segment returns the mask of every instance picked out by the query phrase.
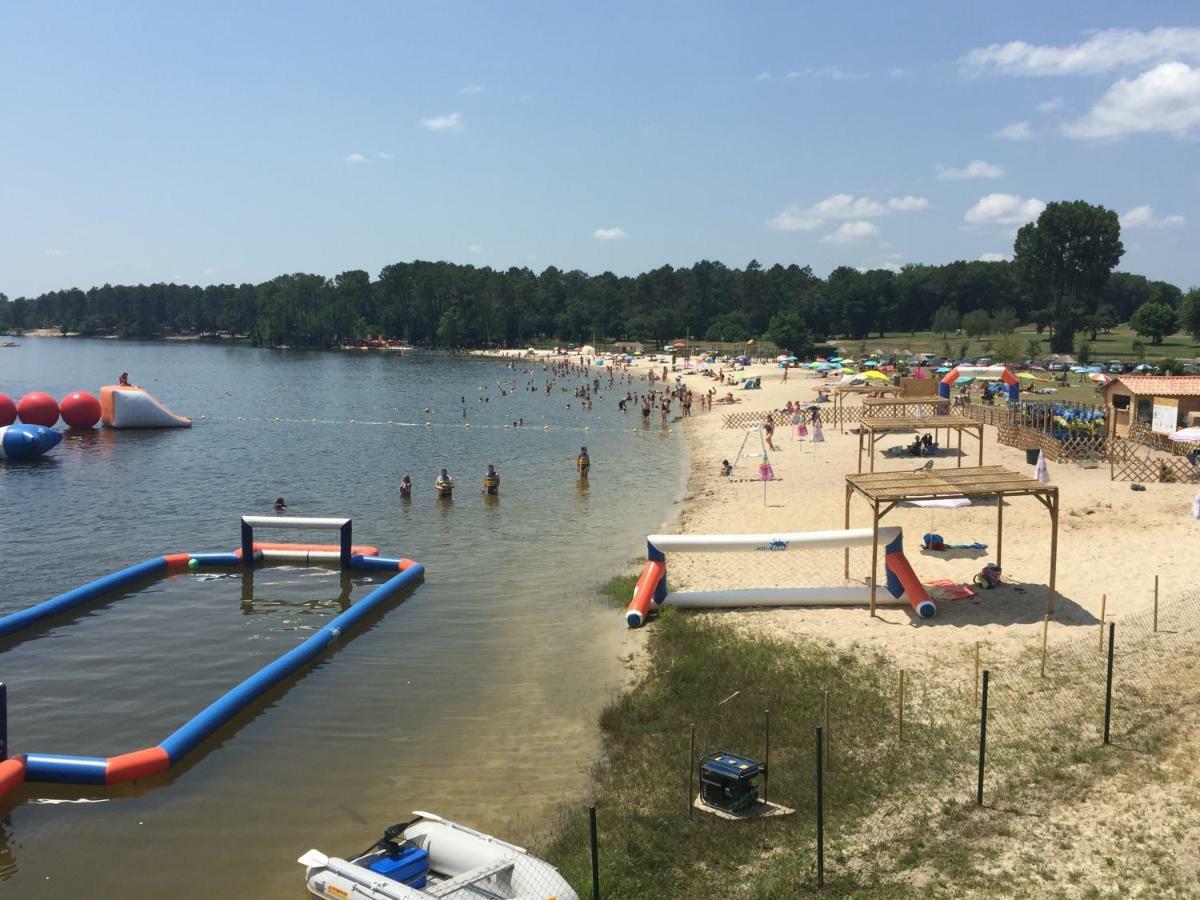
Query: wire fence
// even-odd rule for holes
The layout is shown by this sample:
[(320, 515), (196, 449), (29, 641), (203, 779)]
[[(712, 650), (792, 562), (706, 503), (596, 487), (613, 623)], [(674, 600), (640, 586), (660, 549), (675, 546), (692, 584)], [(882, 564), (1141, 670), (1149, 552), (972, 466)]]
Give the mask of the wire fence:
[[(1200, 700), (1200, 592), (1190, 592), (1159, 603), (1156, 579), (1153, 606), (1143, 612), (1089, 625), (1065, 625), (1046, 620), (1040, 637), (1016, 657), (994, 658), (984, 642), (921, 670), (903, 670), (879, 658), (855, 667), (853, 676), (835, 665), (815, 677), (821, 681), (778, 709), (737, 713), (737, 691), (685, 732), (670, 738), (677, 751), (661, 761), (665, 771), (671, 818), (711, 819), (696, 808), (696, 768), (702, 756), (720, 748), (767, 762), (771, 777), (762, 792), (794, 812), (772, 822), (704, 824), (729, 842), (752, 841), (755, 849), (740, 871), (747, 881), (746, 896), (776, 896), (776, 885), (808, 889), (834, 878), (844, 887), (870, 883), (883, 872), (917, 866), (920, 849), (952, 834), (979, 805), (1031, 814), (1047, 803), (1044, 786), (1103, 758), (1108, 745), (1146, 754), (1156, 750), (1171, 716)], [(572, 880), (581, 898), (633, 896), (624, 881), (604, 889), (605, 867), (595, 864), (601, 894), (592, 894), (591, 871), (580, 866)], [(627, 836), (605, 831), (605, 802), (602, 797), (592, 859), (604, 857), (606, 845), (621, 844)]]

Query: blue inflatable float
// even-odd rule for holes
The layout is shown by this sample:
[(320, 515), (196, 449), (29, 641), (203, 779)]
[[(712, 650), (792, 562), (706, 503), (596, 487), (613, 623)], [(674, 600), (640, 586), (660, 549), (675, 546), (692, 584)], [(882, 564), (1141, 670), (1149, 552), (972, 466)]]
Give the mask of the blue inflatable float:
[(24, 461), (40, 457), (58, 445), (62, 439), (62, 435), (53, 429), (39, 425), (15, 424), (0, 428), (0, 460)]
[[(25, 782), (42, 782), (99, 785), (120, 783), (160, 774), (180, 762), (222, 726), (272, 688), (314, 662), (331, 645), (391, 599), (423, 579), (424, 566), (407, 559), (352, 553), (350, 519), (307, 519), (286, 516), (266, 523), (263, 517), (244, 517), (242, 523), (248, 546), (254, 547), (252, 559), (246, 560), (241, 552), (213, 553), (177, 553), (156, 557), (112, 574), (28, 608), (0, 618), (0, 638), (17, 635), (53, 617), (98, 600), (146, 579), (207, 567), (240, 567), (267, 559), (288, 560), (300, 558), (338, 564), (344, 569), (395, 574), (303, 641), (224, 694), (153, 746), (106, 758), (34, 753), (19, 754), (6, 759), (7, 743), (5, 697), (0, 684), (0, 797)], [(340, 531), (340, 545), (321, 546), (307, 545), (298, 553), (273, 545), (265, 551), (252, 544), (252, 529), (255, 524), (298, 528), (335, 527)]]

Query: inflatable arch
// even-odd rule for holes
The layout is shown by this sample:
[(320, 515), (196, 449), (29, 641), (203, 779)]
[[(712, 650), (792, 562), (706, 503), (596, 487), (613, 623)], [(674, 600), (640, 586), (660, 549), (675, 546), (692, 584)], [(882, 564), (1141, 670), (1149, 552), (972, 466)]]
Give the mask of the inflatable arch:
[[(626, 615), (627, 626), (635, 628), (644, 624), (651, 608), (667, 604), (687, 608), (730, 608), (760, 606), (870, 606), (871, 585), (726, 590), (668, 593), (666, 554), (670, 552), (797, 552), (820, 549), (839, 549), (858, 546), (872, 547), (875, 537), (870, 527), (834, 531), (770, 534), (714, 535), (650, 535), (647, 540), (647, 561), (635, 587)], [(902, 530), (898, 525), (879, 528), (878, 539), (885, 547), (886, 594), (881, 592), (876, 604), (897, 605), (909, 604), (923, 618), (931, 618), (937, 609), (903, 553)]]
[(944, 376), (940, 382), (939, 389), (940, 396), (948, 399), (950, 395), (950, 387), (961, 377), (969, 377), (987, 380), (999, 380), (1005, 385), (1009, 400), (1016, 401), (1019, 397), (1019, 381), (1005, 365), (983, 367), (965, 366), (957, 366)]

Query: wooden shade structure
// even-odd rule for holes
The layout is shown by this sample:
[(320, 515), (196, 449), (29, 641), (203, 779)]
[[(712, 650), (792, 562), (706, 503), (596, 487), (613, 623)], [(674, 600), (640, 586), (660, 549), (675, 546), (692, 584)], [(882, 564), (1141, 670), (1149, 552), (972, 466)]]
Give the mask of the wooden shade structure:
[[(983, 499), (996, 498), (998, 502), (996, 561), (1002, 567), (1003, 529), (1003, 513), (1005, 498), (1031, 495), (1047, 508), (1051, 521), (1050, 561), (1047, 613), (1052, 615), (1055, 607), (1059, 504), (1059, 487), (1044, 484), (1029, 476), (1017, 473), (1000, 466), (985, 467), (851, 474), (846, 476), (845, 528), (849, 529), (851, 499), (856, 492), (863, 496), (872, 507), (873, 529), (870, 613), (875, 616), (878, 564), (878, 535), (880, 519), (902, 502), (942, 499)], [(847, 549), (845, 560), (845, 576), (849, 579), (849, 553)]]
[(908, 395), (896, 397), (868, 397), (863, 400), (862, 417), (906, 418), (911, 417), (928, 417), (948, 414), (952, 404), (951, 398), (943, 398), (935, 394), (917, 397)]
[[(863, 417), (859, 424), (858, 473), (862, 472), (862, 459), (865, 439), (867, 446), (870, 473), (875, 471), (875, 448), (877, 433), (898, 430), (946, 430), (946, 444), (949, 449), (951, 431), (958, 434), (958, 451), (962, 449), (963, 431), (971, 434), (978, 440), (978, 465), (983, 466), (983, 422), (961, 415), (935, 415), (927, 417), (886, 418), (882, 417)], [(961, 452), (957, 459), (957, 466), (962, 467)]]

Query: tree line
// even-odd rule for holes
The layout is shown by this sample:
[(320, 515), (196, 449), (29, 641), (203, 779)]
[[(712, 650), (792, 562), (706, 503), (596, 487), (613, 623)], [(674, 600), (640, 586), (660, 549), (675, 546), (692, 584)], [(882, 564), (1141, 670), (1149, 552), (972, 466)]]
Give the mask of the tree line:
[[(798, 354), (827, 339), (863, 340), (890, 331), (1009, 333), (1024, 321), (1050, 332), (1053, 349), (1072, 350), (1076, 330), (1095, 334), (1131, 319), (1152, 337), (1183, 327), (1200, 337), (1200, 293), (1134, 274), (1111, 271), (1120, 255), (1112, 249), (1086, 272), (1062, 271), (1062, 229), (1038, 236), (1042, 220), (1020, 231), (1013, 262), (956, 261), (943, 265), (906, 264), (899, 272), (838, 267), (822, 280), (808, 266), (763, 266), (754, 259), (740, 270), (709, 260), (685, 268), (663, 267), (634, 276), (563, 271), (552, 266), (537, 274), (528, 268), (494, 269), (442, 262), (413, 261), (388, 265), (375, 280), (359, 269), (331, 277), (303, 273), (282, 275), (260, 284), (184, 285), (180, 284), (114, 285), (57, 291), (11, 300), (0, 293), (0, 331), (53, 327), (85, 335), (154, 338), (170, 333), (229, 333), (268, 346), (326, 347), (369, 337), (401, 339), (432, 348), (523, 346), (530, 343), (635, 340), (658, 344), (690, 335), (693, 339), (728, 342), (764, 337)], [(1095, 224), (1084, 224), (1074, 240), (1093, 247)]]

